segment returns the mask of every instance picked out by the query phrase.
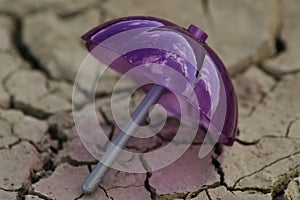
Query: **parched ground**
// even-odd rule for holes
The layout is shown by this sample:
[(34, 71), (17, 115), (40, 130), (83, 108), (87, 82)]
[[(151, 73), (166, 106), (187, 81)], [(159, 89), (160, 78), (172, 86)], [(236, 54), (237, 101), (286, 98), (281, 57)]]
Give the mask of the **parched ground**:
[[(147, 1), (131, 0), (0, 0), (0, 169), (0, 199), (51, 200), (67, 200), (78, 199), (87, 200), (124, 199), (139, 200), (158, 199), (162, 200), (181, 199), (204, 200), (231, 199), (300, 199), (300, 64), (300, 11), (300, 1), (296, 0), (222, 0), (151, 0)], [(76, 72), (87, 53), (80, 36), (89, 29), (104, 21), (127, 15), (151, 15), (165, 18), (185, 27), (193, 23), (207, 31), (209, 35), (208, 43), (216, 50), (225, 63), (233, 79), (239, 102), (239, 134), (233, 147), (216, 146), (213, 152), (202, 160), (198, 159), (199, 143), (195, 142), (181, 158), (167, 168), (147, 174), (132, 174), (111, 170), (102, 184), (93, 196), (82, 196), (80, 186), (96, 163), (95, 159), (85, 150), (76, 133), (72, 116), (72, 91)], [(98, 88), (96, 97), (101, 125), (112, 138), (119, 132), (109, 112), (108, 102), (114, 84), (118, 77), (115, 73), (109, 73), (105, 80), (105, 87)], [(168, 133), (161, 133), (161, 136), (142, 143), (132, 141), (127, 149), (142, 151), (149, 151), (159, 147), (168, 141)], [(83, 94), (76, 99), (78, 109), (84, 109), (85, 89), (81, 88)], [(126, 93), (125, 89), (120, 94), (120, 102)]]

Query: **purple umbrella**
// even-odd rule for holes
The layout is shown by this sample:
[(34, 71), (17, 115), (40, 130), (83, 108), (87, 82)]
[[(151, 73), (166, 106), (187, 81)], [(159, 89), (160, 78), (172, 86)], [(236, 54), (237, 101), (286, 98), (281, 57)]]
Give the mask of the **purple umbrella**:
[[(85, 41), (90, 52), (99, 60), (122, 75), (133, 69), (137, 70), (128, 77), (138, 84), (147, 79), (154, 83), (141, 86), (141, 90), (147, 94), (132, 116), (132, 118), (114, 141), (83, 185), (83, 193), (88, 194), (93, 192), (104, 177), (110, 166), (126, 146), (132, 135), (147, 117), (152, 106), (157, 103), (161, 104), (172, 116), (204, 126), (208, 129), (208, 140), (227, 145), (232, 145), (237, 131), (237, 101), (233, 86), (225, 66), (216, 54), (205, 42), (207, 34), (197, 27), (192, 25), (185, 29), (165, 20), (153, 17), (137, 16), (121, 18), (107, 22), (91, 30), (82, 37)], [(183, 108), (179, 106), (187, 105)]]

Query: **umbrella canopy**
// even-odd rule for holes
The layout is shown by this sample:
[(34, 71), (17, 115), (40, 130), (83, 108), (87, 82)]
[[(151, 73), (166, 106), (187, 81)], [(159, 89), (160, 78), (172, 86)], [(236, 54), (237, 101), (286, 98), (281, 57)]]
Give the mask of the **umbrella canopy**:
[[(237, 101), (234, 89), (225, 66), (216, 54), (205, 42), (207, 35), (199, 29), (192, 25), (187, 29), (182, 28), (168, 21), (152, 17), (136, 16), (122, 18), (110, 21), (92, 29), (82, 37), (86, 42), (89, 51), (100, 61), (121, 74), (125, 74), (138, 84), (147, 79), (153, 83), (161, 85), (167, 89), (160, 99), (159, 102), (171, 115), (194, 123), (198, 123), (206, 127), (212, 139), (226, 145), (232, 145), (234, 140), (237, 129)], [(143, 92), (148, 93), (153, 85), (148, 84), (140, 87)], [(192, 117), (196, 114), (200, 116), (198, 118)], [(132, 69), (136, 69), (133, 73), (129, 73)]]

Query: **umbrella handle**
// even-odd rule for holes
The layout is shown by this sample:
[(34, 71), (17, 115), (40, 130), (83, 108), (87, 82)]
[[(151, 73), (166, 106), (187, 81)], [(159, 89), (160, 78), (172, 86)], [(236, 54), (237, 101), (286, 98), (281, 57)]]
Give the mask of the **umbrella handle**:
[(94, 192), (99, 184), (103, 179), (110, 168), (114, 163), (133, 135), (136, 131), (139, 126), (144, 122), (152, 108), (152, 106), (158, 102), (164, 91), (164, 87), (160, 86), (161, 85), (154, 84), (150, 91), (147, 94), (137, 108), (129, 122), (128, 121), (124, 128), (110, 146), (84, 183), (82, 186), (83, 194), (90, 194)]

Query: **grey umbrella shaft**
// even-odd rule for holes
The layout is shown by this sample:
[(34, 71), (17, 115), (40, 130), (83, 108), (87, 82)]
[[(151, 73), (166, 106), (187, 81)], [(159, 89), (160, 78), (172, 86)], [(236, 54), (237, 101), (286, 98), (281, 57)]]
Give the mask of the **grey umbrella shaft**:
[(132, 116), (132, 119), (128, 122), (115, 140), (114, 140), (112, 145), (110, 145), (108, 149), (103, 156), (84, 183), (82, 189), (84, 194), (90, 194), (95, 191), (100, 182), (101, 182), (110, 168), (109, 166), (112, 166), (133, 135), (136, 131), (139, 125), (143, 123), (147, 117), (153, 105), (157, 103), (159, 99), (162, 95), (164, 91), (164, 88), (158, 85), (154, 85), (150, 91), (147, 94)]

